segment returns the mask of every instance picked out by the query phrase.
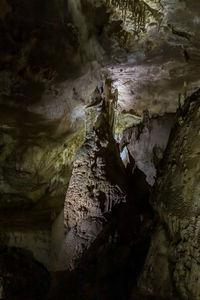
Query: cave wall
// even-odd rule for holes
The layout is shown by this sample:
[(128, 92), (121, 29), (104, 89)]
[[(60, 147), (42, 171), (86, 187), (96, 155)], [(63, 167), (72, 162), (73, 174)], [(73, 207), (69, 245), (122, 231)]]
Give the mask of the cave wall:
[(170, 139), (160, 170), (155, 189), (155, 193), (152, 197), (152, 205), (158, 213), (160, 220), (159, 224), (155, 230), (150, 250), (146, 262), (143, 273), (139, 281), (139, 285), (151, 294), (159, 294), (160, 296), (171, 297), (174, 291), (183, 299), (199, 299), (200, 295), (199, 286), (199, 196), (199, 185), (198, 181), (199, 171), (199, 115), (200, 95), (199, 90), (187, 99), (183, 108), (179, 111), (175, 128), (172, 132)]
[(44, 299), (50, 287), (50, 276), (44, 266), (34, 259), (30, 251), (18, 248), (12, 247), (14, 248), (7, 247), (1, 240), (0, 249), (0, 299), (19, 299), (23, 300), (28, 299)]
[[(127, 1), (108, 1), (52, 0), (48, 1), (2, 0), (0, 4), (0, 214), (0, 239), (10, 248), (15, 247), (30, 250), (36, 259), (41, 262), (51, 271), (74, 269), (85, 251), (91, 247), (106, 223), (109, 214), (119, 202), (123, 202), (130, 191), (126, 189), (127, 173), (135, 190), (131, 198), (134, 202), (138, 196), (138, 202), (147, 199), (145, 175), (149, 184), (154, 185), (157, 165), (162, 158), (174, 120), (173, 113), (199, 85), (199, 31), (200, 27), (199, 6), (196, 0), (170, 1), (141, 0)], [(198, 108), (196, 102), (191, 100), (191, 107), (185, 106), (178, 117), (178, 122), (164, 158), (163, 168), (156, 185), (158, 193), (151, 202), (161, 218), (155, 231), (144, 271), (139, 282), (140, 287), (151, 294), (160, 293), (160, 297), (170, 297), (175, 291), (187, 299), (197, 299), (199, 294), (198, 281), (198, 193)], [(121, 230), (121, 239), (131, 227), (130, 235), (135, 233), (132, 227), (137, 228), (129, 215), (126, 229)], [(137, 224), (149, 222), (141, 207), (137, 211)], [(102, 83), (107, 77), (111, 79), (115, 92), (104, 86), (104, 95)], [(127, 246), (130, 240), (133, 245), (135, 240), (129, 239), (123, 247), (135, 254), (140, 247)], [(159, 261), (165, 272), (161, 272), (155, 261)], [(120, 150), (125, 167), (121, 163), (119, 156)], [(119, 227), (124, 222), (121, 216)], [(192, 99), (198, 99), (198, 92)], [(140, 187), (145, 183), (145, 191)]]
[(146, 176), (146, 181), (152, 186), (154, 185), (157, 174), (157, 168), (160, 161), (167, 146), (169, 137), (172, 129), (174, 125), (176, 119), (175, 114), (167, 114), (163, 116), (159, 116), (152, 118), (150, 118), (148, 111), (144, 111), (142, 120), (139, 125), (135, 125), (124, 130), (122, 136), (120, 140), (120, 145), (121, 157), (124, 163), (127, 167), (131, 168), (133, 173), (135, 167), (141, 170)]

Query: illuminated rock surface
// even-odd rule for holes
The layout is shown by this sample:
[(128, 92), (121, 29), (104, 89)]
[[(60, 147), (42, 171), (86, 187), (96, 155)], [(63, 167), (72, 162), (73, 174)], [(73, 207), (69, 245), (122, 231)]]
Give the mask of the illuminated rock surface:
[[(183, 299), (199, 299), (200, 295), (199, 284), (199, 267), (199, 190), (198, 175), (200, 170), (199, 159), (199, 124), (200, 102), (200, 93), (198, 90), (191, 98), (186, 101), (185, 105), (179, 114), (176, 126), (173, 131), (163, 162), (159, 177), (152, 200), (153, 206), (157, 211), (159, 215), (161, 224), (155, 231), (152, 241), (151, 247), (147, 258), (143, 274), (140, 280), (140, 285), (152, 293), (158, 293), (162, 296), (167, 294), (170, 298), (174, 288)], [(165, 289), (161, 288), (165, 285)]]
[[(199, 172), (199, 94), (190, 95), (199, 89), (200, 39), (200, 4), (195, 0), (98, 0), (31, 0), (0, 0), (0, 246), (0, 299), (12, 300), (53, 299), (88, 300), (177, 299), (199, 300), (199, 194), (198, 180)], [(20, 262), (25, 267), (17, 271)], [(35, 290), (29, 283), (34, 279)], [(184, 105), (184, 100), (188, 97), (188, 104)]]

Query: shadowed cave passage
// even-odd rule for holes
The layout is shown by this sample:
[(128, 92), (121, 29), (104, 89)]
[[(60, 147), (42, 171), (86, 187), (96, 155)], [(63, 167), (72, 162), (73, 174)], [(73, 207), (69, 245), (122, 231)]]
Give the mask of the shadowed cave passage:
[(200, 4), (195, 0), (42, 0), (0, 0), (0, 299), (11, 300), (57, 299), (62, 300), (132, 300), (136, 299), (181, 300), (200, 300), (199, 221), (199, 176), (200, 172), (199, 159), (199, 124)]

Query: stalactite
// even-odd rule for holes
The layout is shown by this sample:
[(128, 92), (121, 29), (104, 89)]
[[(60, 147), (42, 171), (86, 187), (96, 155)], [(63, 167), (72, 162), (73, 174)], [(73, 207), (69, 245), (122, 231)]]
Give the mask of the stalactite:
[(133, 28), (134, 26), (134, 31), (144, 31), (145, 27), (146, 20), (146, 16), (148, 9), (148, 8), (145, 3), (141, 0), (108, 0), (106, 1), (110, 3), (109, 4), (114, 6), (120, 9), (122, 12), (123, 19), (126, 20), (129, 11), (131, 13), (131, 17), (134, 23)]

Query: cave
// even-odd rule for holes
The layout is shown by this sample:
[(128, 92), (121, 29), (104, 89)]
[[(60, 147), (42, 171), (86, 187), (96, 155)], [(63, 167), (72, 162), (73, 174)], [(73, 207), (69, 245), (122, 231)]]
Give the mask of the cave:
[(194, 0), (0, 0), (0, 300), (200, 300), (200, 94), (200, 1)]

